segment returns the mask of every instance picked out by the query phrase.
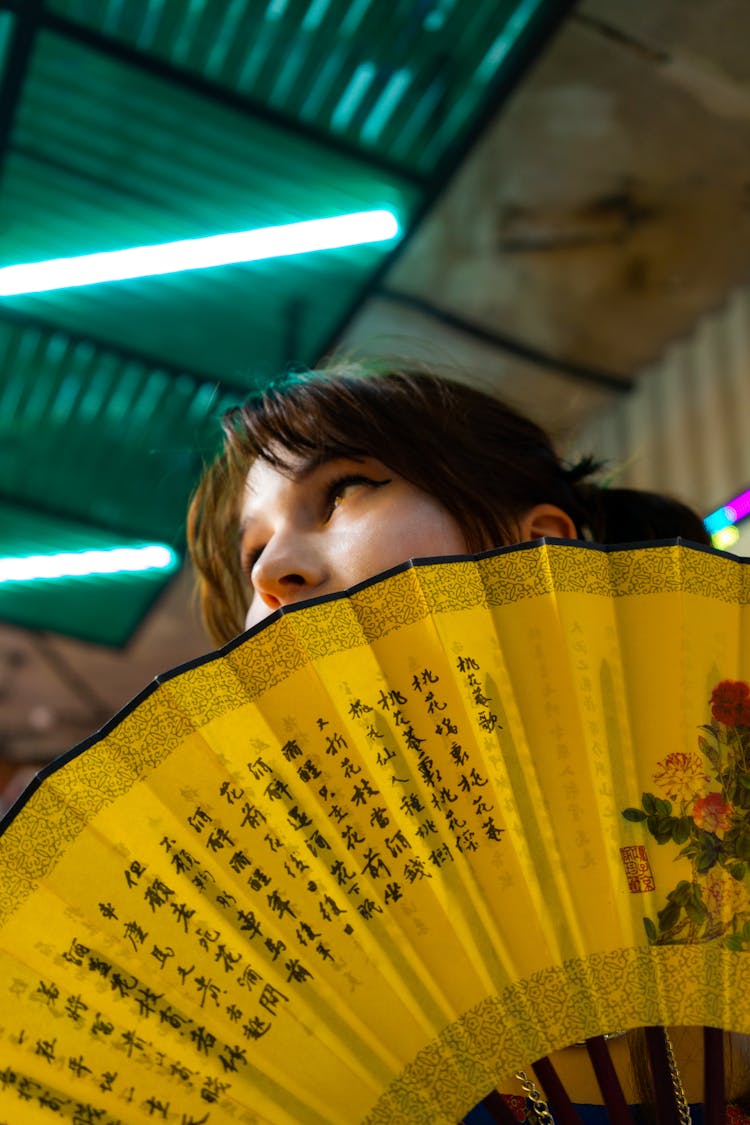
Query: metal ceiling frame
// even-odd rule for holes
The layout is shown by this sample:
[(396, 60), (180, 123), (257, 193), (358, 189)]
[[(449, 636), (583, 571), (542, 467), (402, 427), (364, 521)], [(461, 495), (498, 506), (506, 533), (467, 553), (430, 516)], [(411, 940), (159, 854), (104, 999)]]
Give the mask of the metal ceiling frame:
[(416, 311), (482, 343), (520, 359), (531, 363), (540, 368), (569, 376), (578, 381), (621, 394), (630, 394), (634, 386), (628, 376), (554, 357), (539, 349), (521, 342), (503, 333), (488, 329), (416, 295), (384, 286), (373, 292), (373, 297), (388, 301)]
[[(458, 143), (446, 150), (431, 176), (422, 175), (320, 129), (316, 129), (222, 85), (46, 9), (44, 0), (0, 0), (0, 9), (14, 13), (17, 22), (8, 47), (9, 58), (0, 94), (0, 176), (9, 147), (14, 116), (37, 34), (41, 31), (52, 32), (157, 78), (292, 135), (387, 174), (421, 190), (423, 199), (398, 245), (388, 254), (351, 302), (318, 355), (317, 361), (330, 354), (365, 301), (379, 296), (411, 306), (495, 348), (520, 357), (547, 369), (622, 393), (627, 387), (616, 373), (593, 370), (540, 352), (524, 343), (484, 329), (407, 294), (395, 293), (384, 286), (385, 278), (449, 184), (465, 157), (479, 140), (575, 6), (577, 0), (557, 0), (537, 17), (532, 33), (520, 37), (494, 81), (475, 122)], [(224, 389), (244, 399), (247, 392), (205, 373), (172, 366), (144, 353), (112, 345), (104, 340), (69, 332), (52, 322), (0, 308), (0, 318), (18, 324), (24, 323), (44, 331), (64, 331), (72, 339), (81, 339), (129, 360), (152, 365), (170, 375), (188, 374), (202, 382), (219, 381)]]
[[(150, 53), (141, 51), (120, 40), (102, 33), (45, 8), (46, 0), (29, 0), (28, 15), (25, 7), (21, 9), (23, 16), (18, 16), (15, 0), (0, 0), (0, 10), (16, 11), (16, 18), (22, 21), (29, 40), (27, 56), (33, 48), (33, 40), (39, 32), (51, 32), (133, 68), (256, 120), (339, 155), (397, 178), (414, 187), (425, 189), (427, 178), (398, 162), (389, 160), (326, 131), (302, 122), (247, 95), (238, 93), (229, 88)], [(0, 127), (0, 145), (3, 141), (3, 133)]]

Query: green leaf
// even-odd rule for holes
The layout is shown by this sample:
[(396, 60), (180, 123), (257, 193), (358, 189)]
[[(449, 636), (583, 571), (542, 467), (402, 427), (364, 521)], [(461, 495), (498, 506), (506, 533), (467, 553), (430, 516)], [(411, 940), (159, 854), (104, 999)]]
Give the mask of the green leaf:
[(725, 938), (725, 946), (730, 950), (736, 952), (742, 952), (743, 948), (743, 943), (742, 938), (738, 935), (731, 935)]
[(750, 786), (747, 785), (747, 775), (743, 773), (731, 776), (725, 784), (727, 791), (727, 796), (730, 804), (742, 808), (747, 808), (750, 801)]
[(670, 816), (672, 809), (672, 804), (667, 800), (659, 798), (655, 798), (655, 811), (658, 816)]
[(705, 874), (717, 863), (722, 852), (722, 843), (716, 836), (703, 830), (697, 830), (697, 847), (694, 859), (695, 866), (698, 873)]
[(662, 933), (672, 929), (678, 922), (682, 907), (674, 902), (673, 902), (658, 912), (657, 916), (659, 924), (659, 928)]
[(717, 861), (716, 855), (708, 851), (704, 851), (696, 858), (696, 871), (700, 874), (706, 874), (716, 865)]
[(697, 925), (701, 925), (706, 919), (708, 915), (708, 911), (703, 904), (699, 904), (693, 901), (689, 901), (685, 906), (686, 915)]
[(746, 862), (750, 862), (750, 829), (745, 824), (736, 831), (733, 840), (734, 847), (733, 848), (734, 858)]
[(681, 845), (687, 842), (690, 836), (693, 821), (688, 817), (682, 817), (675, 820), (672, 830), (672, 838), (676, 844)]
[(686, 880), (681, 880), (674, 889), (667, 896), (669, 902), (677, 903), (682, 905), (691, 900), (693, 896), (693, 884)]
[(745, 863), (737, 862), (729, 865), (727, 869), (732, 878), (738, 881), (742, 881), (745, 877), (747, 868)]
[(647, 814), (654, 814), (656, 811), (656, 797), (650, 793), (644, 792), (642, 795), (642, 805)]
[(636, 808), (628, 808), (622, 811), (622, 816), (627, 820), (633, 822), (641, 822), (647, 819), (646, 818), (647, 814), (641, 810)]
[(697, 883), (691, 883), (691, 900), (698, 905), (703, 906), (705, 905), (703, 897), (702, 888), (701, 884)]
[(651, 830), (653, 836), (660, 845), (665, 844), (672, 841), (672, 822), (674, 818), (667, 817), (662, 819), (653, 818), (655, 822), (654, 826)]
[(652, 944), (656, 943), (657, 939), (657, 931), (653, 922), (650, 918), (646, 917), (644, 919), (644, 926), (649, 943)]

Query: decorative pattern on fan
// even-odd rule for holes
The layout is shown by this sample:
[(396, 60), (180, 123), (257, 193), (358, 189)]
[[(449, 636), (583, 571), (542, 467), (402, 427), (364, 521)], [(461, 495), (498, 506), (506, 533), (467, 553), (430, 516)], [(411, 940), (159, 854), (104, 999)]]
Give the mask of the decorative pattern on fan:
[(91, 1122), (276, 1125), (424, 1125), (455, 1121), (516, 1070), (550, 1051), (619, 1026), (702, 1023), (750, 1032), (748, 794), (738, 757), (750, 744), (743, 708), (716, 716), (717, 686), (750, 682), (750, 573), (745, 561), (677, 544), (620, 549), (543, 542), (470, 558), (409, 565), (343, 595), (284, 612), (214, 656), (166, 675), (97, 736), (59, 761), (5, 824), (0, 842), (0, 1121), (36, 1125), (89, 1113)]

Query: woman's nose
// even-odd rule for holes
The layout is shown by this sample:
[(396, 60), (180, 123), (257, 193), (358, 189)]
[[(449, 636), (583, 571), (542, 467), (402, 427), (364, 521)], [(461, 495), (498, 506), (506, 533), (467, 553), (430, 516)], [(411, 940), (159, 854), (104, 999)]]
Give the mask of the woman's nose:
[(252, 569), (251, 577), (255, 595), (253, 603), (261, 602), (266, 608), (260, 617), (283, 606), (311, 597), (322, 592), (326, 577), (326, 570), (323, 559), (311, 543), (290, 535), (274, 539), (266, 545)]

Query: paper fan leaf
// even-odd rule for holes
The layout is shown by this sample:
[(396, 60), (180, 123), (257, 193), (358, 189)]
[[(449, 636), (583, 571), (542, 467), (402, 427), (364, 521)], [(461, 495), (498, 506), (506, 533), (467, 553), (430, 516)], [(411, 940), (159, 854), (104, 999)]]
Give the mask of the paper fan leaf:
[(706, 739), (712, 693), (718, 683), (750, 681), (747, 561), (673, 543), (623, 549), (541, 543), (470, 558), (413, 564), (347, 593), (281, 613), (222, 652), (166, 675), (102, 732), (55, 765), (6, 822), (0, 842), (1, 1117), (21, 1125), (89, 1118), (104, 1125), (150, 1122), (268, 1125), (453, 1125), (482, 1097), (536, 1057), (604, 1031), (658, 1023), (700, 1024), (750, 1031), (750, 934), (748, 776), (737, 748), (750, 749), (750, 729), (730, 725)]

